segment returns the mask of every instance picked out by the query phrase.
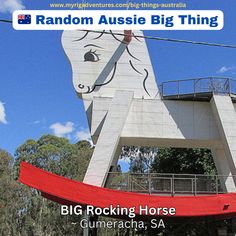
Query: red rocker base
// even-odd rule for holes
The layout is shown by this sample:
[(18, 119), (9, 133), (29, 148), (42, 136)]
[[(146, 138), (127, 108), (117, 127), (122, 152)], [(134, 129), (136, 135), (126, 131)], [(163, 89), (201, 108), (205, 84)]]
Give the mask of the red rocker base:
[(21, 162), (19, 181), (24, 184), (41, 191), (43, 196), (49, 199), (63, 204), (80, 205), (85, 206), (90, 205), (101, 208), (110, 207), (110, 205), (123, 207), (126, 208), (134, 207), (137, 209), (136, 214), (139, 214), (139, 205), (157, 208), (157, 207), (176, 208), (176, 214), (169, 217), (208, 217), (227, 218), (236, 216), (236, 193), (220, 194), (216, 195), (204, 196), (158, 196), (145, 194), (133, 193), (109, 189), (90, 185), (72, 180), (56, 175), (35, 167), (25, 162)]

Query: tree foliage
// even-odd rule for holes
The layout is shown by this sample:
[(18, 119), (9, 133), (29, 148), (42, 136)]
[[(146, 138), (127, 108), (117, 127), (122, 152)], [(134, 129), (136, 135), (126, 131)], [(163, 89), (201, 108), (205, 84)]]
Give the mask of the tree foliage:
[[(68, 139), (56, 137), (51, 135), (45, 135), (37, 140), (28, 140), (16, 149), (15, 156), (15, 160), (9, 153), (0, 149), (0, 235), (38, 236), (39, 235), (82, 235), (82, 230), (77, 222), (82, 218), (79, 216), (61, 216), (59, 204), (50, 201), (41, 197), (40, 193), (36, 190), (23, 185), (16, 181), (18, 177), (19, 166), (21, 161), (26, 161), (38, 167), (65, 177), (77, 180), (82, 181), (92, 154), (93, 149), (87, 141), (81, 141), (75, 144), (71, 144)], [(129, 160), (130, 172), (144, 173), (148, 171), (162, 173), (179, 173), (216, 174), (215, 166), (210, 151), (206, 149), (159, 148), (139, 147), (124, 147), (120, 157)], [(117, 235), (117, 229), (108, 230), (106, 229), (99, 229), (99, 235)], [(157, 232), (147, 231), (145, 235), (156, 235)], [(186, 230), (192, 231), (193, 226), (189, 226)], [(120, 235), (124, 235), (127, 233), (124, 229)]]
[(129, 160), (129, 168), (130, 172), (137, 173), (153, 172), (164, 173), (169, 173), (200, 174), (207, 174), (212, 175), (217, 174), (216, 168), (213, 159), (210, 149), (205, 149), (195, 148), (197, 149), (189, 148), (167, 148), (145, 147), (138, 147), (130, 146), (132, 147), (124, 146), (120, 158)]
[(59, 204), (50, 201), (42, 198), (38, 190), (32, 189), (17, 182), (19, 167), (21, 161), (26, 161), (38, 167), (65, 177), (77, 180), (82, 181), (84, 175), (88, 165), (93, 149), (87, 141), (81, 141), (75, 144), (71, 144), (67, 139), (57, 137), (50, 135), (44, 135), (38, 140), (28, 140), (17, 149), (15, 155), (15, 161), (13, 166), (12, 163), (13, 158), (4, 151), (0, 151), (0, 183), (1, 187), (0, 191), (0, 235), (74, 235), (78, 235), (82, 234), (82, 230), (79, 225), (73, 223), (79, 221), (80, 217), (76, 216), (61, 216)]
[(126, 160), (129, 164), (129, 168), (130, 172), (139, 173), (144, 173), (150, 170), (155, 157), (156, 157), (158, 150), (157, 148), (153, 147), (142, 147), (128, 146), (124, 146), (122, 149), (122, 151), (120, 157), (122, 159), (126, 159)]
[[(75, 144), (70, 144), (68, 139), (56, 137), (51, 135), (44, 135), (38, 141), (32, 140), (27, 140), (24, 144), (17, 148), (15, 156), (15, 166), (19, 168), (19, 163), (22, 161), (26, 161), (32, 164), (37, 167), (41, 168), (59, 175), (79, 180), (82, 180), (87, 166), (89, 161), (92, 154), (92, 149), (87, 141), (82, 141)], [(16, 168), (17, 172), (18, 174), (18, 168)]]
[(213, 175), (217, 174), (216, 168), (213, 159), (210, 149), (206, 149), (178, 148), (163, 148), (158, 150), (157, 154), (152, 163), (151, 168), (152, 172), (165, 173), (173, 173), (196, 174), (206, 174)]

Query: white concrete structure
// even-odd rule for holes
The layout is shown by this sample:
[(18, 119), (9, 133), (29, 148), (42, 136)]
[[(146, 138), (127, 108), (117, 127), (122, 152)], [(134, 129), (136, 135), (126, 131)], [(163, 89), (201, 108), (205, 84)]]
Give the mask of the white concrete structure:
[[(212, 150), (219, 175), (226, 175), (221, 179), (223, 187), (228, 191), (235, 191), (236, 178), (232, 181), (226, 177), (232, 174), (236, 175), (236, 115), (235, 106), (228, 95), (214, 95), (211, 102), (185, 101), (176, 101), (162, 100), (159, 93), (146, 44), (144, 39), (133, 37), (131, 42), (127, 44), (122, 35), (114, 35), (114, 32), (106, 32), (98, 33), (82, 31), (69, 31), (63, 33), (62, 40), (63, 47), (72, 65), (74, 87), (79, 96), (83, 99), (90, 127), (91, 135), (96, 146), (85, 177), (84, 182), (99, 186), (105, 185), (108, 172), (116, 165), (121, 145), (155, 146), (164, 147), (208, 148)], [(134, 35), (142, 35), (142, 32), (138, 31)]]

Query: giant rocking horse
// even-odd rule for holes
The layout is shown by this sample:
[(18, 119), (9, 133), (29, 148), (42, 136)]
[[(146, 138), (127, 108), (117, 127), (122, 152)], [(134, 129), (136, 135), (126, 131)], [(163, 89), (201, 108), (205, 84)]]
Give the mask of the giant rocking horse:
[[(236, 179), (236, 106), (233, 102), (233, 95), (229, 93), (220, 94), (210, 90), (206, 94), (195, 91), (193, 95), (194, 99), (181, 99), (179, 95), (168, 99), (158, 88), (146, 44), (141, 31), (83, 31), (64, 31), (62, 37), (62, 45), (71, 64), (73, 75), (73, 84), (77, 94), (83, 100), (93, 142), (96, 145), (83, 182), (73, 181), (37, 168), (24, 161), (21, 165), (19, 181), (42, 192), (42, 196), (63, 204), (70, 204), (91, 205), (103, 208), (111, 205), (119, 205), (123, 207), (134, 207), (142, 204), (150, 207), (163, 206), (176, 208), (176, 215), (171, 217), (219, 217), (224, 218), (236, 216), (236, 195), (235, 191)], [(115, 170), (121, 149), (125, 145), (194, 148), (207, 148), (211, 149), (220, 179), (221, 188), (225, 190), (226, 194), (221, 194), (197, 196), (165, 196), (126, 192), (117, 190), (113, 190), (105, 188), (109, 178), (109, 172)], [(204, 99), (200, 99), (202, 95)]]

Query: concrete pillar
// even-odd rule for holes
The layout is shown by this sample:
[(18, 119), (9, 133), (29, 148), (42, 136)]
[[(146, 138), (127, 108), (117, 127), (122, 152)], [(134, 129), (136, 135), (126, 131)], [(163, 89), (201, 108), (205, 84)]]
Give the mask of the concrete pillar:
[[(119, 171), (117, 169), (117, 164), (120, 154), (121, 154), (122, 146), (118, 145), (117, 149), (116, 150), (115, 154), (113, 158), (113, 160), (110, 167), (109, 172), (115, 172)], [(108, 187), (108, 189), (112, 181), (112, 178), (115, 176), (111, 174), (109, 174), (106, 176), (106, 180), (103, 181), (105, 181), (104, 186), (104, 187)]]
[[(107, 180), (108, 173), (111, 167), (115, 165), (117, 162), (121, 149), (119, 145), (119, 141), (122, 130), (128, 114), (133, 97), (133, 92), (125, 91), (116, 91), (116, 92), (109, 109), (103, 126), (98, 139), (97, 143), (83, 182), (93, 185), (100, 186), (104, 186)], [(88, 236), (93, 234), (96, 235), (96, 232), (92, 232), (88, 229), (84, 229), (83, 236)], [(90, 217), (85, 213), (85, 216), (89, 221)]]
[(236, 189), (235, 186), (229, 167), (225, 153), (223, 149), (212, 149), (212, 153), (219, 177), (222, 189), (225, 192), (235, 192)]
[(214, 116), (219, 132), (223, 145), (227, 161), (234, 180), (234, 184), (236, 184), (236, 113), (230, 96), (226, 95), (214, 95), (212, 99), (211, 100), (211, 105)]
[(86, 183), (98, 186), (105, 186), (106, 178), (111, 166), (117, 158), (117, 148), (119, 144), (120, 136), (125, 122), (128, 114), (133, 97), (133, 92), (129, 91), (116, 91), (116, 92), (112, 101), (105, 120), (97, 142), (95, 149), (88, 168), (83, 182)]

